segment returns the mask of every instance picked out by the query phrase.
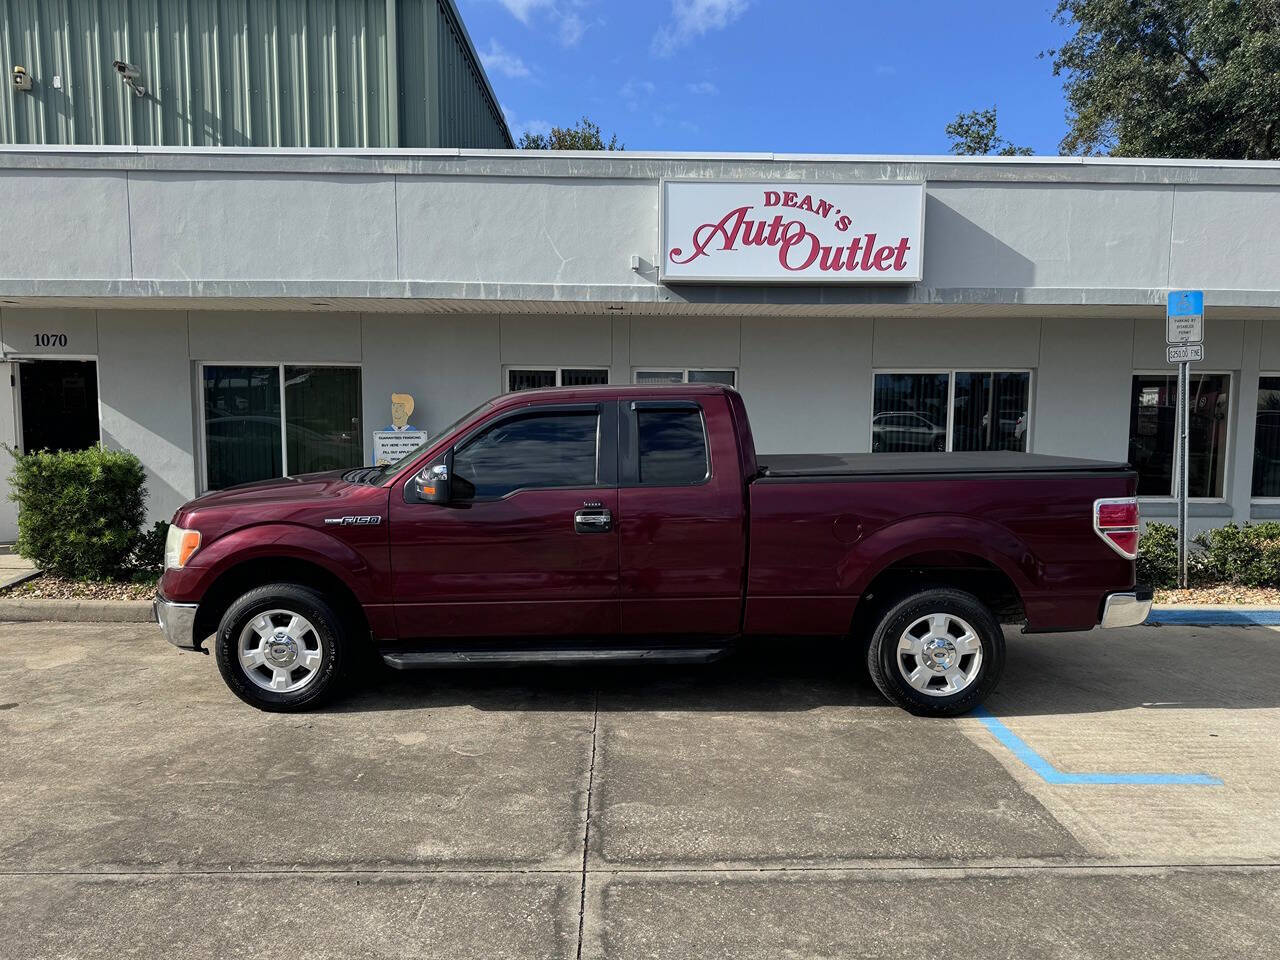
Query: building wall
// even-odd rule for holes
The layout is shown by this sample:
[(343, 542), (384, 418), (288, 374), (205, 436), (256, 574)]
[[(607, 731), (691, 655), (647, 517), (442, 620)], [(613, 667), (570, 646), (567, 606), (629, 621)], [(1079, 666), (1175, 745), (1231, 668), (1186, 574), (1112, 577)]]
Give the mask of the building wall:
[[(0, 152), (0, 230), (14, 241), (0, 261), (0, 277), (27, 282), (0, 285), (29, 295), (172, 296), (343, 297), (777, 305), (930, 304), (1131, 305), (1158, 308), (1168, 287), (1202, 285), (1213, 307), (1263, 307), (1280, 303), (1280, 278), (1271, 266), (1280, 260), (1280, 171), (1265, 169), (1196, 170), (1205, 185), (1189, 184), (1182, 168), (1047, 165), (1032, 171), (1045, 182), (1006, 181), (1000, 169), (939, 162), (896, 165), (799, 161), (663, 161), (655, 158), (466, 156), (390, 157), (216, 155), (183, 153), (60, 155)], [(676, 175), (868, 179), (927, 178), (924, 282), (894, 287), (755, 288), (658, 284), (655, 272), (659, 179)], [(1155, 182), (1113, 182), (1119, 174)], [(34, 282), (75, 279), (73, 286)]]
[[(1280, 371), (1280, 173), (1274, 165), (1054, 159), (856, 160), (797, 157), (673, 157), (638, 154), (227, 154), (119, 149), (90, 151), (0, 150), (0, 339), (6, 359), (53, 353), (98, 357), (103, 439), (136, 450), (149, 468), (157, 517), (200, 489), (198, 363), (211, 361), (361, 364), (365, 448), (388, 417), (391, 391), (415, 395), (414, 424), (434, 431), (505, 386), (504, 368), (529, 365), (609, 367), (614, 382), (630, 382), (637, 367), (734, 369), (764, 451), (865, 451), (870, 445), (873, 382), (876, 370), (1028, 369), (1032, 375), (1030, 444), (1033, 451), (1121, 460), (1127, 457), (1133, 371), (1164, 371), (1163, 296), (1168, 287), (1201, 285), (1209, 305), (1204, 370), (1232, 374), (1225, 496), (1192, 504), (1194, 525), (1280, 515), (1280, 502), (1250, 502), (1256, 378)], [(848, 182), (923, 180), (926, 184), (924, 281), (896, 286), (661, 285), (655, 277), (659, 184), (664, 176)], [(1160, 498), (1143, 502), (1146, 517), (1167, 518), (1173, 504)], [(66, 335), (63, 348), (39, 346), (42, 331)]]
[[(513, 146), (501, 112), (451, 0), (344, 0), (332, 4), (307, 0), (231, 3), (220, 0), (157, 0), (146, 5), (119, 0), (0, 0), (0, 49), (6, 80), (13, 65), (23, 65), (34, 82), (28, 93), (6, 89), (0, 97), (0, 143), (270, 147), (447, 147), (496, 149)], [(138, 97), (113, 69), (115, 59), (138, 65), (145, 93)]]
[[(412, 423), (434, 434), (462, 413), (504, 389), (506, 368), (530, 366), (607, 367), (613, 382), (630, 382), (637, 367), (703, 367), (736, 370), (760, 449), (767, 452), (869, 451), (873, 382), (876, 370), (1025, 368), (1032, 372), (1031, 448), (1034, 452), (1118, 460), (1127, 458), (1131, 377), (1135, 371), (1165, 371), (1162, 324), (1148, 319), (1032, 318), (965, 319), (729, 318), (408, 314), (238, 311), (73, 310), (0, 308), (0, 339), (8, 357), (95, 357), (98, 361), (102, 438), (108, 446), (136, 451), (147, 466), (151, 517), (161, 520), (202, 488), (198, 367), (201, 362), (337, 363), (361, 366), (365, 453), (372, 451), (372, 431), (387, 425), (391, 392), (409, 392), (417, 401)], [(1254, 397), (1259, 372), (1280, 371), (1279, 316), (1267, 320), (1207, 322), (1205, 371), (1232, 374), (1226, 494), (1222, 500), (1192, 503), (1192, 524), (1198, 529), (1231, 519), (1242, 521), (1277, 512), (1271, 505), (1250, 503)], [(1144, 518), (1170, 520), (1174, 512), (1171, 500), (1143, 500)], [(67, 333), (67, 347), (36, 347), (36, 333)]]

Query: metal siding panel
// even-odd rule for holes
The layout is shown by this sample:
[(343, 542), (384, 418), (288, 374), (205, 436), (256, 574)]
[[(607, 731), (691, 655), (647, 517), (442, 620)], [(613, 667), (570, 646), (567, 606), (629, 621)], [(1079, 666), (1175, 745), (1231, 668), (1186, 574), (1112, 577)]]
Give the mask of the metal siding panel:
[(513, 145), (507, 140), (505, 122), (501, 119), (500, 107), (491, 97), (480, 66), (472, 56), (469, 42), (449, 0), (424, 0), (436, 7), (438, 26), (437, 54), (439, 61), (440, 94), (437, 104), (437, 143), (428, 146), (490, 147), (503, 148)]
[[(447, 0), (395, 0), (397, 50), (388, 50), (388, 0), (0, 0), (0, 51), (7, 72), (20, 63), (33, 75), (33, 91), (0, 97), (0, 143), (211, 146), (376, 147), (398, 144), (409, 147), (506, 147), (500, 115)], [(116, 58), (140, 65), (146, 96), (137, 98), (111, 68)], [(62, 78), (61, 90), (51, 87), (54, 74)], [(389, 88), (390, 77), (398, 77), (398, 89)]]
[(434, 62), (434, 58), (426, 55), (427, 27), (424, 12), (426, 8), (422, 0), (398, 0), (399, 39), (398, 44), (400, 96), (399, 109), (399, 123), (402, 146), (427, 146), (428, 87), (427, 64)]

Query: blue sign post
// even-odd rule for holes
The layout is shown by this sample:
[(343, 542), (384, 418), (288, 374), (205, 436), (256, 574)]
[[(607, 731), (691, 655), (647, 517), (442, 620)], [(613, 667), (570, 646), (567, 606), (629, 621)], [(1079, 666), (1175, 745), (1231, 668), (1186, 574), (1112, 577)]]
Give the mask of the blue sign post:
[(1178, 505), (1178, 555), (1179, 587), (1187, 589), (1187, 510), (1188, 486), (1190, 361), (1202, 359), (1203, 353), (1203, 331), (1204, 295), (1202, 290), (1180, 290), (1168, 292), (1166, 319), (1166, 336), (1169, 362), (1179, 364), (1177, 414), (1178, 427), (1176, 493)]

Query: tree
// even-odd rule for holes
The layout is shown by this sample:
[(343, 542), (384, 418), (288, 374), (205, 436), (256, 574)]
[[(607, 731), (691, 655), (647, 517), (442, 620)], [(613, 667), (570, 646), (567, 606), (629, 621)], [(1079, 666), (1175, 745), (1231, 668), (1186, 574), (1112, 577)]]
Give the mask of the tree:
[(619, 142), (616, 134), (612, 134), (607, 144), (602, 137), (600, 127), (584, 116), (575, 127), (552, 127), (548, 134), (525, 132), (520, 139), (518, 146), (523, 149), (600, 151), (604, 150), (619, 151), (624, 150), (626, 146)]
[(1054, 20), (1076, 31), (1061, 48), (1044, 53), (1053, 58), (1055, 75), (1064, 76), (1070, 128), (1060, 145), (1064, 153), (1220, 159), (1276, 159), (1280, 146), (1280, 3), (1276, 0), (1059, 0)]
[(1030, 155), (1034, 152), (1030, 148), (1016, 146), (998, 135), (997, 110), (994, 105), (988, 109), (959, 114), (944, 130), (952, 141), (950, 152), (957, 155), (985, 155), (1018, 156)]

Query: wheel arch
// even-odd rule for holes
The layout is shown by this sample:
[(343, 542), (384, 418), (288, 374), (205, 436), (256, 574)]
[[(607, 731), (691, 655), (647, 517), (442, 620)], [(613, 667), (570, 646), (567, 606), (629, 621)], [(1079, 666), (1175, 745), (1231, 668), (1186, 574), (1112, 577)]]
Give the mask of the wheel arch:
[(878, 563), (863, 568), (851, 588), (859, 599), (854, 612), (854, 630), (865, 626), (885, 605), (913, 589), (931, 586), (948, 586), (973, 594), (1003, 622), (1021, 622), (1025, 620), (1024, 594), (1034, 590), (1042, 575), (1041, 564), (1031, 551), (1008, 528), (977, 518), (932, 515), (915, 517), (879, 530), (857, 546), (858, 551), (877, 555)]
[(368, 638), (370, 628), (364, 609), (355, 594), (345, 582), (319, 563), (289, 555), (258, 555), (228, 566), (213, 580), (198, 605), (194, 628), (197, 649), (216, 631), (223, 616), (236, 599), (255, 587), (271, 583), (290, 583), (313, 588), (320, 592), (352, 629), (357, 638)]

